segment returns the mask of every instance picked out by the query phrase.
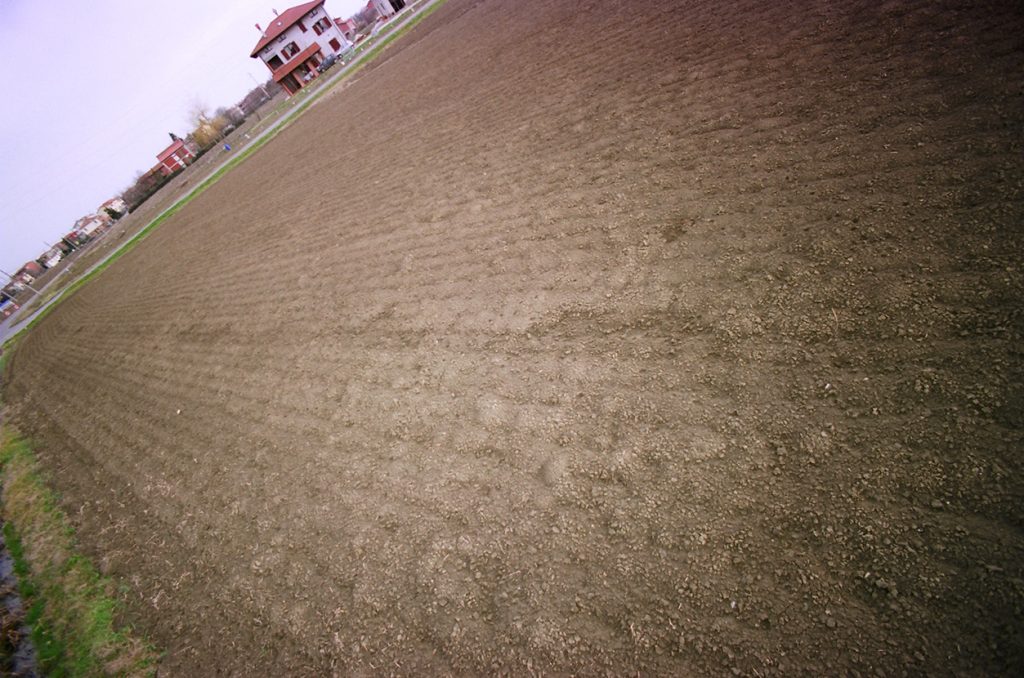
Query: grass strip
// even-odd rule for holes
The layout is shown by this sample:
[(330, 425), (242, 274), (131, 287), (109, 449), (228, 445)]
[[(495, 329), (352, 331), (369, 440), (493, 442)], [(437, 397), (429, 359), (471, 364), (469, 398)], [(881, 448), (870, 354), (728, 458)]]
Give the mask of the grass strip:
[(0, 433), (0, 478), (2, 485), (0, 505), (4, 518), (4, 538), (14, 566), (40, 668), (44, 675), (54, 677), (111, 675), (132, 677), (155, 675), (157, 653), (126, 630), (116, 630), (113, 620), (117, 605), (111, 594), (114, 584), (101, 576), (87, 559), (76, 552), (73, 529), (44, 482), (30, 445), (6, 424)]

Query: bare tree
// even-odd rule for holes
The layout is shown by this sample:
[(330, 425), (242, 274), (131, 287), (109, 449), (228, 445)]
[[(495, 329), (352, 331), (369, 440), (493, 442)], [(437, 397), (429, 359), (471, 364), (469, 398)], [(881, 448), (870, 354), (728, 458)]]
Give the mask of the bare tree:
[(379, 15), (378, 11), (372, 5), (368, 5), (351, 17), (355, 24), (357, 31), (361, 31), (368, 26), (372, 26), (376, 21)]
[(216, 118), (222, 118), (227, 119), (228, 123), (236, 127), (245, 121), (245, 115), (241, 109), (237, 106), (232, 106), (228, 107), (221, 107), (216, 110)]
[(252, 115), (255, 111), (281, 91), (281, 86), (270, 78), (268, 81), (252, 89), (237, 105), (241, 109), (245, 116)]

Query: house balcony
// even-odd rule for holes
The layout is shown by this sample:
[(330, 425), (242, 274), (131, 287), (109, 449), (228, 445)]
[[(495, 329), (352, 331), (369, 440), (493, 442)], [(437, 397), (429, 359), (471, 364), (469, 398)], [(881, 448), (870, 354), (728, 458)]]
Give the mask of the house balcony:
[[(316, 68), (323, 57), (317, 57), (321, 50), (320, 45), (314, 42), (294, 56), (289, 61), (272, 71), (273, 80), (280, 84), (287, 90), (289, 94), (293, 94), (301, 88), (305, 82), (304, 77), (307, 72), (311, 72), (315, 78), (317, 76)], [(299, 68), (305, 66), (304, 70)]]

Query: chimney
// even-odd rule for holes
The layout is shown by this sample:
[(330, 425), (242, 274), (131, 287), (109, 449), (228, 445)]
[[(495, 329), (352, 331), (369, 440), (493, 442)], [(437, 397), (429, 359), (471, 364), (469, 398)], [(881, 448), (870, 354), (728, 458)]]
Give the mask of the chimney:
[(263, 32), (263, 31), (259, 23), (256, 23), (255, 26), (257, 30), (261, 33), (262, 36)]

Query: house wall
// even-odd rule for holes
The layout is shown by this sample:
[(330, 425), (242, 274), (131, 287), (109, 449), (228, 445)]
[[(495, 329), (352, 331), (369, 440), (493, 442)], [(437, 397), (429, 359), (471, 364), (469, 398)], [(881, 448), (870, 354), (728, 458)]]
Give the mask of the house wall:
[[(295, 42), (300, 52), (313, 43), (318, 43), (324, 56), (345, 50), (351, 43), (337, 27), (332, 18), (322, 5), (307, 13), (301, 20), (307, 29), (303, 33), (297, 23), (292, 26), (259, 52), (258, 56), (266, 63), (275, 55), (279, 56), (283, 64), (288, 64), (290, 60), (280, 51), (291, 42)], [(330, 22), (330, 27), (318, 36), (313, 29), (313, 24), (322, 18), (327, 18)], [(329, 43), (332, 38), (337, 39), (340, 45), (339, 51), (332, 49)]]
[(185, 167), (194, 157), (185, 144), (179, 140), (171, 145), (157, 156), (162, 173), (166, 175), (174, 172)]
[(341, 32), (348, 37), (354, 36), (356, 30), (354, 22), (350, 19), (345, 19), (340, 22), (341, 23), (335, 22)]
[(108, 208), (118, 212), (125, 213), (127, 210), (127, 205), (123, 199), (115, 198), (104, 203), (99, 207), (98, 213)]
[(22, 268), (21, 272), (27, 273), (29, 276), (36, 277), (42, 274), (44, 270), (42, 266), (37, 261), (27, 262)]
[(81, 232), (85, 234), (90, 236), (94, 234), (103, 224), (98, 220), (90, 222), (81, 228)]
[(380, 15), (384, 17), (389, 17), (396, 13), (396, 11), (392, 4), (387, 0), (371, 0), (373, 5)]
[(186, 155), (184, 151), (177, 151), (161, 161), (161, 166), (167, 170), (165, 173), (172, 173), (187, 166), (190, 158)]

